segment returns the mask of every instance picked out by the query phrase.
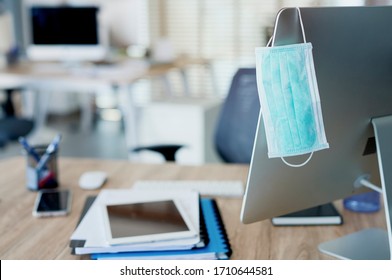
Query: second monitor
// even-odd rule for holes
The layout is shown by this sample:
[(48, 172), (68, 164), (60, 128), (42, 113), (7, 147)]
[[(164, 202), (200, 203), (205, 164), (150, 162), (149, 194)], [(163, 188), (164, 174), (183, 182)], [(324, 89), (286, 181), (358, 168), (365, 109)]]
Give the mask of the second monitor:
[(27, 44), (26, 49), (28, 58), (32, 60), (79, 61), (92, 61), (103, 60), (107, 54), (107, 36), (105, 28), (100, 19), (100, 7), (92, 5), (58, 5), (54, 4), (50, 5), (41, 5), (27, 4), (24, 10), (25, 14), (25, 35)]

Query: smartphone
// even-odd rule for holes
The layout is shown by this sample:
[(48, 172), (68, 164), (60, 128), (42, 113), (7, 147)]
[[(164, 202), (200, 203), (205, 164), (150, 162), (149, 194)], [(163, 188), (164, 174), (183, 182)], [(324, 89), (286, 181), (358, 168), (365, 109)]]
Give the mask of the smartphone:
[(71, 203), (71, 194), (70, 190), (42, 190), (38, 192), (33, 211), (33, 216), (38, 217), (61, 216), (67, 215), (70, 211)]

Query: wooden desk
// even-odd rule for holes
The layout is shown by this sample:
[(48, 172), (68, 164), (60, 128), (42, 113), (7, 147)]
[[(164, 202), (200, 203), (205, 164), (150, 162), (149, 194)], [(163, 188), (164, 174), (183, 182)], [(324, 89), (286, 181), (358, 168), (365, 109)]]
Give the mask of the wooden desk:
[[(26, 190), (25, 185), (24, 167), (25, 163), (23, 158), (19, 157), (0, 161), (0, 259), (77, 259), (81, 257), (71, 255), (68, 245), (70, 236), (75, 228), (85, 200), (87, 196), (96, 194), (100, 191), (87, 191), (80, 189), (77, 184), (78, 179), (83, 172), (90, 170), (105, 170), (110, 178), (103, 188), (128, 188), (138, 179), (194, 179), (217, 180), (221, 179), (230, 180), (239, 179), (245, 181), (247, 176), (248, 166), (244, 165), (228, 165), (182, 166), (173, 164), (157, 165), (148, 165), (136, 164), (125, 161), (109, 161), (81, 159), (60, 158), (59, 165), (61, 188), (70, 188), (73, 192), (72, 213), (68, 217), (46, 218), (34, 218), (31, 214), (36, 193)], [(363, 214), (351, 213), (342, 209), (340, 201), (336, 203), (345, 220), (345, 224), (341, 226), (279, 227), (272, 226), (269, 220), (249, 225), (243, 225), (239, 219), (242, 199), (217, 198), (218, 203), (233, 250), (232, 259), (330, 259), (326, 255), (319, 253), (317, 247), (319, 243), (339, 237), (367, 227), (385, 227), (384, 215), (383, 211), (375, 214)]]
[(132, 85), (139, 80), (149, 78), (160, 77), (162, 81), (167, 94), (171, 93), (170, 83), (168, 82), (167, 74), (173, 71), (178, 71), (183, 81), (185, 94), (190, 95), (186, 71), (190, 65), (201, 65), (211, 70), (211, 66), (210, 61), (203, 59), (193, 59), (184, 57), (180, 57), (171, 63), (157, 64), (150, 64), (146, 61), (142, 60), (119, 59), (116, 63), (106, 65), (84, 64), (69, 66), (55, 62), (22, 62), (0, 70), (0, 88), (21, 87), (34, 91), (33, 99), (35, 108), (34, 112), (35, 124), (35, 128), (39, 129), (44, 126), (49, 99), (45, 93), (55, 91), (79, 91), (83, 92), (82, 128), (89, 128), (92, 121), (91, 94), (105, 87), (120, 93), (125, 93), (123, 102), (119, 103), (125, 122), (126, 141), (129, 148), (133, 147), (138, 145), (136, 126), (135, 106), (133, 98)]
[(199, 65), (207, 67), (212, 66), (208, 59), (180, 57), (171, 63), (151, 64), (145, 60), (127, 59), (121, 59), (111, 64), (97, 64), (85, 63), (73, 65), (69, 65), (56, 62), (34, 62), (24, 61), (0, 70), (0, 84), (8, 87), (20, 83), (30, 86), (38, 86), (43, 83), (51, 82), (58, 86), (60, 82), (66, 87), (78, 82), (80, 86), (94, 87), (100, 84), (110, 83), (117, 86), (128, 85), (140, 79), (165, 75), (169, 72), (174, 70), (183, 71), (191, 65)]

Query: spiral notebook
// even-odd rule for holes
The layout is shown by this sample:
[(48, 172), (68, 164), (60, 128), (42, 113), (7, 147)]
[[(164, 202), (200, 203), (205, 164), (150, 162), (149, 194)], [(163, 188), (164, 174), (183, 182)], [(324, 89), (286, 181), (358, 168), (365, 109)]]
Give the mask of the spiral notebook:
[(204, 247), (187, 250), (160, 251), (140, 252), (105, 253), (101, 254), (92, 254), (90, 258), (95, 259), (158, 259), (229, 259), (232, 252), (229, 240), (218, 208), (215, 200), (210, 198), (201, 198), (201, 212), (203, 216), (207, 231), (209, 242)]
[[(98, 246), (90, 247), (86, 246), (86, 239), (72, 239), (69, 245), (71, 248), (71, 254), (84, 254), (116, 252), (122, 252), (137, 251), (146, 250), (145, 246), (142, 249), (137, 246), (131, 245), (130, 246), (126, 244), (122, 246), (118, 246), (118, 245), (114, 247), (110, 246)], [(177, 250), (186, 250), (190, 249), (194, 247), (204, 247), (209, 241), (205, 224), (204, 219), (201, 214), (199, 215), (200, 221), (200, 230), (199, 232), (200, 238), (198, 242), (190, 245), (182, 246), (175, 246), (174, 248)], [(78, 226), (92, 206), (97, 197), (95, 196), (90, 196), (86, 198), (86, 200), (79, 221), (77, 225)], [(166, 246), (156, 246), (147, 250), (163, 250), (167, 249)], [(201, 210), (201, 204), (200, 206), (200, 212)], [(170, 243), (163, 243), (168, 244)]]

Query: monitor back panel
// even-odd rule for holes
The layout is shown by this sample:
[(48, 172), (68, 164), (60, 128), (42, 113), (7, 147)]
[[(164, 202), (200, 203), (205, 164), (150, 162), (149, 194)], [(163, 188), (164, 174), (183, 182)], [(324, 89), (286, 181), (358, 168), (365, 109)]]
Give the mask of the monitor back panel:
[[(392, 7), (332, 7), (330, 8), (302, 8), (301, 12), (307, 41), (312, 43), (315, 67), (317, 77), (326, 134), (330, 148), (315, 153), (308, 164), (300, 168), (293, 168), (284, 164), (280, 158), (269, 159), (267, 155), (267, 147), (262, 115), (260, 114), (241, 217), (243, 223), (250, 223), (325, 203), (351, 195), (354, 191), (353, 183), (361, 174), (371, 174), (371, 181), (380, 186), (380, 180), (374, 141), (374, 135), (371, 118), (392, 114), (392, 34), (389, 30), (392, 25)], [(276, 37), (276, 46), (302, 42), (302, 36), (296, 9), (290, 8), (282, 10), (279, 20)], [(304, 161), (308, 156), (286, 158), (289, 162), (298, 163)]]

